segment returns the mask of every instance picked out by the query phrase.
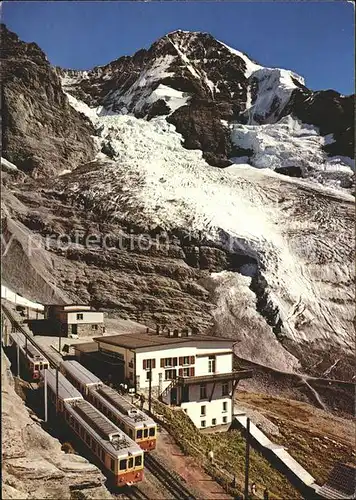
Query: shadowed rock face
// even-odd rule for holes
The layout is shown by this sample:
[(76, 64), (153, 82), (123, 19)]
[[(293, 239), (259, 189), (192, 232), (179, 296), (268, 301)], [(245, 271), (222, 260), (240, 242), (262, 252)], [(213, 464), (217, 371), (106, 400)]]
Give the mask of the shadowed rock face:
[(293, 93), (290, 101), (283, 112), (283, 115), (292, 114), (305, 123), (314, 125), (318, 127), (322, 135), (334, 134), (335, 142), (324, 147), (325, 151), (331, 155), (342, 155), (354, 158), (355, 153), (354, 148), (354, 95), (346, 96), (341, 96), (338, 92), (331, 90), (313, 92), (307, 89), (296, 89)]
[(91, 136), (94, 132), (91, 124), (86, 118), (71, 107), (62, 89), (60, 79), (39, 47), (34, 43), (24, 43), (2, 24), (1, 29), (2, 50), (1, 55), (2, 85), (2, 155), (15, 164), (22, 170), (34, 176), (59, 174), (62, 170), (76, 168), (80, 163), (92, 158), (95, 153)]

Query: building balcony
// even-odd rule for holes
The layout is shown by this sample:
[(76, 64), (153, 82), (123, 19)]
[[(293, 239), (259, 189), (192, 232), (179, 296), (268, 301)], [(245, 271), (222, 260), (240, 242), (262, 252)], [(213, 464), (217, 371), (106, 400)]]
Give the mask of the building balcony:
[(176, 385), (180, 385), (182, 386), (187, 385), (191, 385), (207, 383), (214, 383), (221, 382), (236, 381), (244, 379), (251, 378), (253, 373), (253, 370), (237, 370), (227, 373), (213, 373), (205, 375), (197, 376), (178, 376), (176, 379)]

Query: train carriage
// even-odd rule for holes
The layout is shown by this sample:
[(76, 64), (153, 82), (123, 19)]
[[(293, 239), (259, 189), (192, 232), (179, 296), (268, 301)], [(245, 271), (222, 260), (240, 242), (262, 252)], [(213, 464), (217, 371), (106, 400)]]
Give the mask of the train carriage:
[(27, 340), (24, 334), (18, 331), (14, 332), (11, 332), (10, 336), (11, 336), (13, 342), (19, 346), (20, 355), (22, 364), (25, 368), (28, 375), (31, 381), (39, 380), (41, 370), (49, 368), (49, 363), (47, 359), (41, 354), (31, 342)]
[(64, 361), (61, 365), (62, 370), (73, 383), (91, 403), (103, 413), (113, 422), (117, 425), (145, 451), (151, 451), (155, 449), (157, 436), (157, 426), (153, 419), (138, 409), (124, 398), (118, 392), (104, 384), (101, 380), (76, 361)]
[[(107, 474), (117, 486), (129, 485), (143, 480), (143, 452), (139, 446), (90, 403), (84, 399), (81, 393), (59, 372), (58, 377), (58, 409), (68, 425), (79, 438), (91, 451), (101, 463)], [(57, 384), (55, 370), (48, 369), (47, 374), (47, 384), (50, 401), (56, 402)]]

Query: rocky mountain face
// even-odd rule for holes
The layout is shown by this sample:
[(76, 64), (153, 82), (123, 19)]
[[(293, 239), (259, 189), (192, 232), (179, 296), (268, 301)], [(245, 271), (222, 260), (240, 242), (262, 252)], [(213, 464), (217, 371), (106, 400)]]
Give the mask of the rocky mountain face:
[[(78, 301), (102, 308), (110, 314), (138, 320), (154, 328), (157, 323), (177, 327), (188, 326), (202, 332), (229, 335), (238, 341), (239, 356), (283, 370), (302, 370), (321, 376), (334, 363), (340, 367), (340, 352), (351, 354), (353, 342), (353, 197), (347, 192), (352, 184), (351, 160), (353, 132), (353, 98), (329, 91), (311, 92), (301, 77), (288, 70), (262, 66), (207, 34), (178, 31), (167, 35), (147, 49), (86, 72), (51, 67), (35, 44), (26, 44), (4, 29), (5, 44), (11, 48), (19, 44), (23, 70), (15, 77), (10, 77), (11, 64), (16, 69), (10, 50), (5, 54), (5, 94), (20, 102), (28, 87), (30, 108), (12, 108), (4, 128), (4, 158), (31, 175), (21, 176), (8, 162), (2, 202), (3, 238), (3, 274), (9, 287), (41, 303)], [(41, 76), (46, 75), (48, 92), (35, 90)], [(42, 161), (26, 163), (21, 159), (30, 152)], [(40, 126), (47, 127), (40, 144), (37, 135)], [(347, 369), (343, 363), (342, 377), (348, 378)]]
[(106, 65), (86, 72), (64, 71), (64, 86), (72, 94), (92, 107), (102, 106), (106, 109), (118, 113), (130, 113), (139, 118), (150, 118), (160, 115), (169, 115), (168, 119), (184, 137), (184, 146), (189, 149), (201, 149), (207, 162), (214, 166), (224, 167), (230, 164), (230, 157), (239, 156), (238, 149), (231, 141), (226, 122), (236, 121), (240, 123), (273, 123), (286, 115), (292, 115), (306, 123), (319, 127), (322, 135), (335, 134), (335, 142), (326, 150), (332, 154), (354, 157), (353, 127), (354, 113), (354, 96), (345, 97), (332, 90), (313, 92), (304, 85), (304, 79), (291, 71), (263, 67), (249, 59), (246, 55), (227, 46), (206, 33), (196, 33), (178, 31), (165, 35), (147, 50), (140, 50), (131, 57), (123, 57)]
[(62, 90), (60, 78), (51, 66), (42, 50), (34, 43), (21, 42), (17, 35), (7, 30), (6, 26), (1, 25), (1, 42), (2, 114), (2, 155), (26, 173), (36, 176), (57, 174), (62, 171), (74, 168), (84, 161), (91, 159), (94, 153), (94, 144), (91, 136), (94, 132), (90, 122), (70, 106), (66, 97)]

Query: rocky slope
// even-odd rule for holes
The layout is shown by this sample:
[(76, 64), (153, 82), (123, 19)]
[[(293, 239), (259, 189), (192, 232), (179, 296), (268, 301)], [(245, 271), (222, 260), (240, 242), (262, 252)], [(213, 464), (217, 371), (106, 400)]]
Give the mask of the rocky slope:
[(2, 116), (2, 146), (3, 156), (22, 170), (35, 176), (57, 174), (64, 170), (73, 169), (82, 162), (91, 159), (94, 153), (94, 148), (92, 136), (93, 130), (90, 122), (72, 108), (62, 90), (60, 79), (39, 47), (34, 43), (24, 43), (13, 33), (7, 30), (6, 25), (1, 25), (1, 42)]
[(64, 453), (58, 440), (52, 437), (43, 430), (36, 419), (26, 407), (24, 403), (15, 391), (13, 378), (10, 369), (10, 363), (2, 351), (2, 462), (2, 498), (7, 499), (72, 499), (76, 498), (87, 499), (99, 498), (104, 499), (113, 498), (107, 489), (103, 486), (105, 479), (99, 469), (78, 455)]
[[(2, 244), (7, 250), (3, 260), (3, 272), (9, 287), (38, 302), (75, 301), (87, 302), (117, 315), (137, 319), (153, 327), (158, 323), (208, 330), (240, 340), (238, 351), (241, 356), (285, 371), (303, 369), (314, 373), (315, 355), (307, 355), (313, 350), (325, 352), (331, 365), (341, 351), (351, 353), (353, 344), (352, 322), (353, 316), (353, 197), (344, 192), (318, 185), (329, 181), (322, 171), (343, 172), (350, 178), (352, 172), (343, 159), (327, 159), (324, 146), (341, 153), (336, 135), (352, 126), (351, 98), (308, 91), (301, 77), (288, 70), (265, 68), (206, 34), (175, 32), (164, 37), (148, 49), (85, 73), (51, 68), (51, 74), (63, 81), (58, 91), (64, 112), (69, 106), (91, 134), (95, 134), (95, 150), (85, 163), (68, 166), (69, 173), (52, 178), (20, 179), (9, 171), (2, 202), (4, 229)], [(320, 119), (320, 99), (332, 99), (321, 132), (310, 124)], [(295, 179), (272, 172), (276, 168), (298, 168), (307, 179)], [(11, 137), (14, 129), (10, 122), (5, 132)], [(350, 189), (344, 177), (337, 186)], [(83, 132), (84, 145), (89, 136)]]

